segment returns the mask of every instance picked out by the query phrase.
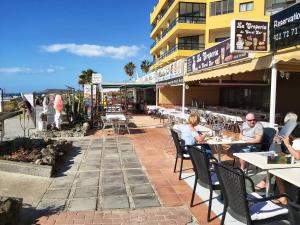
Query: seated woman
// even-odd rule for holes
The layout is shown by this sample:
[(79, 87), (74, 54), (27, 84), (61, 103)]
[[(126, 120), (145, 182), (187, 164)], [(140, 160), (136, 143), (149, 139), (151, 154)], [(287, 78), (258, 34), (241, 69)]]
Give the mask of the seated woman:
[[(192, 114), (194, 113), (190, 114), (188, 121), (188, 124), (187, 124), (180, 126), (179, 130), (181, 131), (181, 144), (184, 145), (191, 145), (200, 144), (204, 143), (204, 140), (206, 136), (206, 134), (203, 134), (197, 131), (195, 127), (199, 124), (200, 120), (199, 116), (196, 114)], [(211, 151), (210, 147), (206, 144), (203, 144), (202, 147), (206, 150), (207, 154), (210, 154), (211, 156)], [(184, 153), (187, 153), (187, 151), (185, 147), (183, 150)]]
[[(291, 137), (285, 137), (283, 140), (283, 142), (286, 147), (288, 151), (295, 159), (300, 160), (300, 124), (298, 124), (290, 136)], [(276, 178), (276, 182), (278, 187), (279, 193), (283, 193), (287, 192), (286, 189), (294, 189), (293, 192), (297, 191), (296, 192), (297, 198), (299, 198), (299, 194), (300, 192), (299, 188), (291, 187), (290, 188), (291, 184), (288, 183), (281, 179), (277, 177)], [(278, 198), (274, 203), (282, 204), (286, 205), (288, 201), (286, 197), (280, 197), (282, 198)], [(292, 139), (292, 146), (290, 143), (290, 139)], [(292, 195), (291, 196), (296, 194), (294, 192)]]

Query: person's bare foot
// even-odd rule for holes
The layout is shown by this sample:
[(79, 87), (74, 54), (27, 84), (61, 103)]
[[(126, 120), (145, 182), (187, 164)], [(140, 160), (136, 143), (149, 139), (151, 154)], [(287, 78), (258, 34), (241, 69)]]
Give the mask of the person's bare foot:
[(266, 186), (266, 184), (265, 180), (261, 180), (258, 184), (255, 185), (255, 189), (256, 191), (260, 191), (265, 190)]
[(279, 197), (281, 198), (271, 200), (274, 204), (283, 205), (287, 205), (288, 203), (288, 199), (285, 197)]

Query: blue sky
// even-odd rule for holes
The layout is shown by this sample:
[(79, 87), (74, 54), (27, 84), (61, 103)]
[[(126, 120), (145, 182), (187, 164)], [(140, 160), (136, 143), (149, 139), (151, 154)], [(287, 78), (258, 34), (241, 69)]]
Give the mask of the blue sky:
[(152, 60), (148, 50), (152, 42), (149, 36), (150, 32), (149, 16), (157, 0), (39, 0), (0, 0), (0, 88), (4, 88), (8, 92), (26, 92), (39, 91), (49, 88), (63, 88), (67, 85), (79, 88), (77, 83), (80, 72), (89, 68), (102, 74), (104, 82), (120, 82), (129, 79), (123, 70), (124, 65), (130, 61), (134, 62), (138, 68), (137, 72), (141, 76), (140, 65), (141, 61), (145, 59)]

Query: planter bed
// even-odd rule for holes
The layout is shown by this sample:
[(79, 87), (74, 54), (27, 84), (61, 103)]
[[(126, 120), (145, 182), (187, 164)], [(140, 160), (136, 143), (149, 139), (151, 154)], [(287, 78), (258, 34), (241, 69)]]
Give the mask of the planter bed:
[(11, 141), (7, 141), (0, 144), (0, 171), (18, 173), (36, 176), (49, 177), (55, 172), (56, 168), (61, 161), (64, 160), (64, 156), (72, 149), (72, 142), (65, 140), (55, 140), (45, 139), (47, 140), (39, 139), (30, 139), (18, 138)]

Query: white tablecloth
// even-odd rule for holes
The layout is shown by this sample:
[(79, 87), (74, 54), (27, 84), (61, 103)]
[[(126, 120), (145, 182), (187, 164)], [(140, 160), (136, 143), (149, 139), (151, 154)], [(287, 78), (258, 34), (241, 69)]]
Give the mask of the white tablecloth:
[(125, 121), (126, 119), (125, 115), (123, 114), (107, 114), (106, 117), (106, 119), (111, 120), (118, 120)]

